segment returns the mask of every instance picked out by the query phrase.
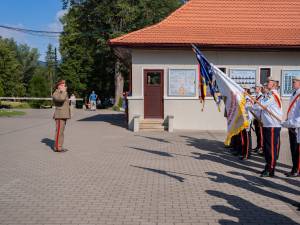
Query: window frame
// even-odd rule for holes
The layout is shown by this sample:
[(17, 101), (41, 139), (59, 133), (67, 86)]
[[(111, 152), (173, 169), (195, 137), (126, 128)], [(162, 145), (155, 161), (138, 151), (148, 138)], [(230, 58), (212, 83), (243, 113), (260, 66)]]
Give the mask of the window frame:
[[(281, 85), (280, 89), (282, 97), (290, 97), (292, 94), (292, 92), (288, 94), (285, 93), (285, 78), (286, 80), (284, 72), (293, 71), (298, 71), (298, 72), (300, 76), (300, 69), (282, 69), (281, 72)], [(291, 90), (293, 90), (292, 88)], [(292, 83), (291, 84), (292, 86)]]

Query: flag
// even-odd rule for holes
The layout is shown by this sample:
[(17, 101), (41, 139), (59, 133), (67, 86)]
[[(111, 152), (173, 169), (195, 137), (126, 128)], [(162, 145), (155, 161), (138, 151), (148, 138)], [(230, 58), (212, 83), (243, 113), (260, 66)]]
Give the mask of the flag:
[(247, 113), (245, 108), (246, 102), (245, 94), (244, 93), (244, 89), (235, 82), (220, 70), (216, 66), (212, 65), (213, 67), (214, 73), (218, 87), (224, 101), (227, 114), (227, 137), (224, 144), (229, 145), (230, 141), (233, 136), (239, 134), (243, 130), (249, 127), (249, 122)]
[(218, 108), (221, 101), (218, 88), (215, 82), (214, 76), (213, 73), (213, 69), (210, 63), (209, 62), (198, 49), (195, 45), (192, 45), (194, 51), (196, 55), (199, 65), (199, 80), (200, 96), (203, 101), (205, 100), (207, 87), (208, 85), (211, 94), (218, 106)]
[(201, 71), (200, 64), (199, 65), (199, 70), (198, 68), (199, 74), (198, 78), (199, 80), (199, 89), (200, 91), (199, 96), (201, 100), (203, 103), (204, 104), (205, 99), (206, 95), (207, 87), (205, 78), (201, 75)]
[(239, 134), (243, 130), (249, 127), (248, 115), (245, 108), (246, 100), (243, 88), (225, 74), (215, 66), (207, 60), (201, 52), (193, 45), (194, 52), (196, 52), (196, 56), (201, 67), (205, 75), (204, 78), (207, 79), (212, 94), (214, 94), (214, 98), (219, 106), (222, 98), (224, 102), (227, 115), (227, 136), (225, 142), (226, 146), (230, 144), (230, 141), (233, 136)]

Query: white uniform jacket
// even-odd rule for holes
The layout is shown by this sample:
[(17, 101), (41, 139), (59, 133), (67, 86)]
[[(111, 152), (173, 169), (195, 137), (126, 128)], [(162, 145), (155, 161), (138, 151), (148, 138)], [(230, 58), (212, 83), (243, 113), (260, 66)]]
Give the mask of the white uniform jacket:
[[(269, 91), (265, 96), (260, 102), (261, 104), (279, 118), (282, 119), (283, 114), (282, 107), (282, 103), (279, 95), (277, 91), (278, 90), (272, 89), (274, 90)], [(261, 115), (261, 119), (263, 124), (263, 127), (281, 127), (281, 122), (276, 119), (272, 116), (265, 110), (264, 110), (257, 104), (256, 103), (253, 107), (256, 113)]]
[[(255, 114), (258, 119), (261, 120), (261, 109), (257, 103), (254, 103), (252, 107), (252, 110)], [(256, 95), (256, 100), (261, 103), (263, 99), (264, 99), (266, 95), (261, 93), (261, 92)]]
[(284, 127), (291, 128), (296, 128), (297, 134), (297, 143), (300, 143), (300, 89), (298, 89), (292, 97), (291, 97), (287, 113), (287, 119), (283, 124)]

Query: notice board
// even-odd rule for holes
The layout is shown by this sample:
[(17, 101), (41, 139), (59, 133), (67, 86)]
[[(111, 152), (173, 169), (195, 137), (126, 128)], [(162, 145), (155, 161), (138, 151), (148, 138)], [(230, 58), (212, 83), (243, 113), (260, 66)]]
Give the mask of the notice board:
[(195, 97), (196, 95), (196, 70), (194, 69), (169, 69), (168, 80), (168, 95), (171, 96), (191, 97)]

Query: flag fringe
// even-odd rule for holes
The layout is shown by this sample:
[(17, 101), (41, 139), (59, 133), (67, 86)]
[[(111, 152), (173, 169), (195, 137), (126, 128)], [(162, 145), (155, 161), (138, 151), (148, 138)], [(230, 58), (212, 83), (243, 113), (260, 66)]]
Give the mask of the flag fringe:
[[(238, 134), (242, 131), (248, 127), (249, 127), (249, 121), (247, 120), (245, 120), (243, 124), (239, 128), (232, 131), (229, 131), (227, 135), (226, 139), (224, 143), (226, 145), (230, 145), (231, 139), (234, 136)], [(245, 108), (246, 100), (244, 96), (243, 98), (240, 102), (239, 112), (234, 123), (235, 124), (241, 115), (245, 116), (246, 112)]]

